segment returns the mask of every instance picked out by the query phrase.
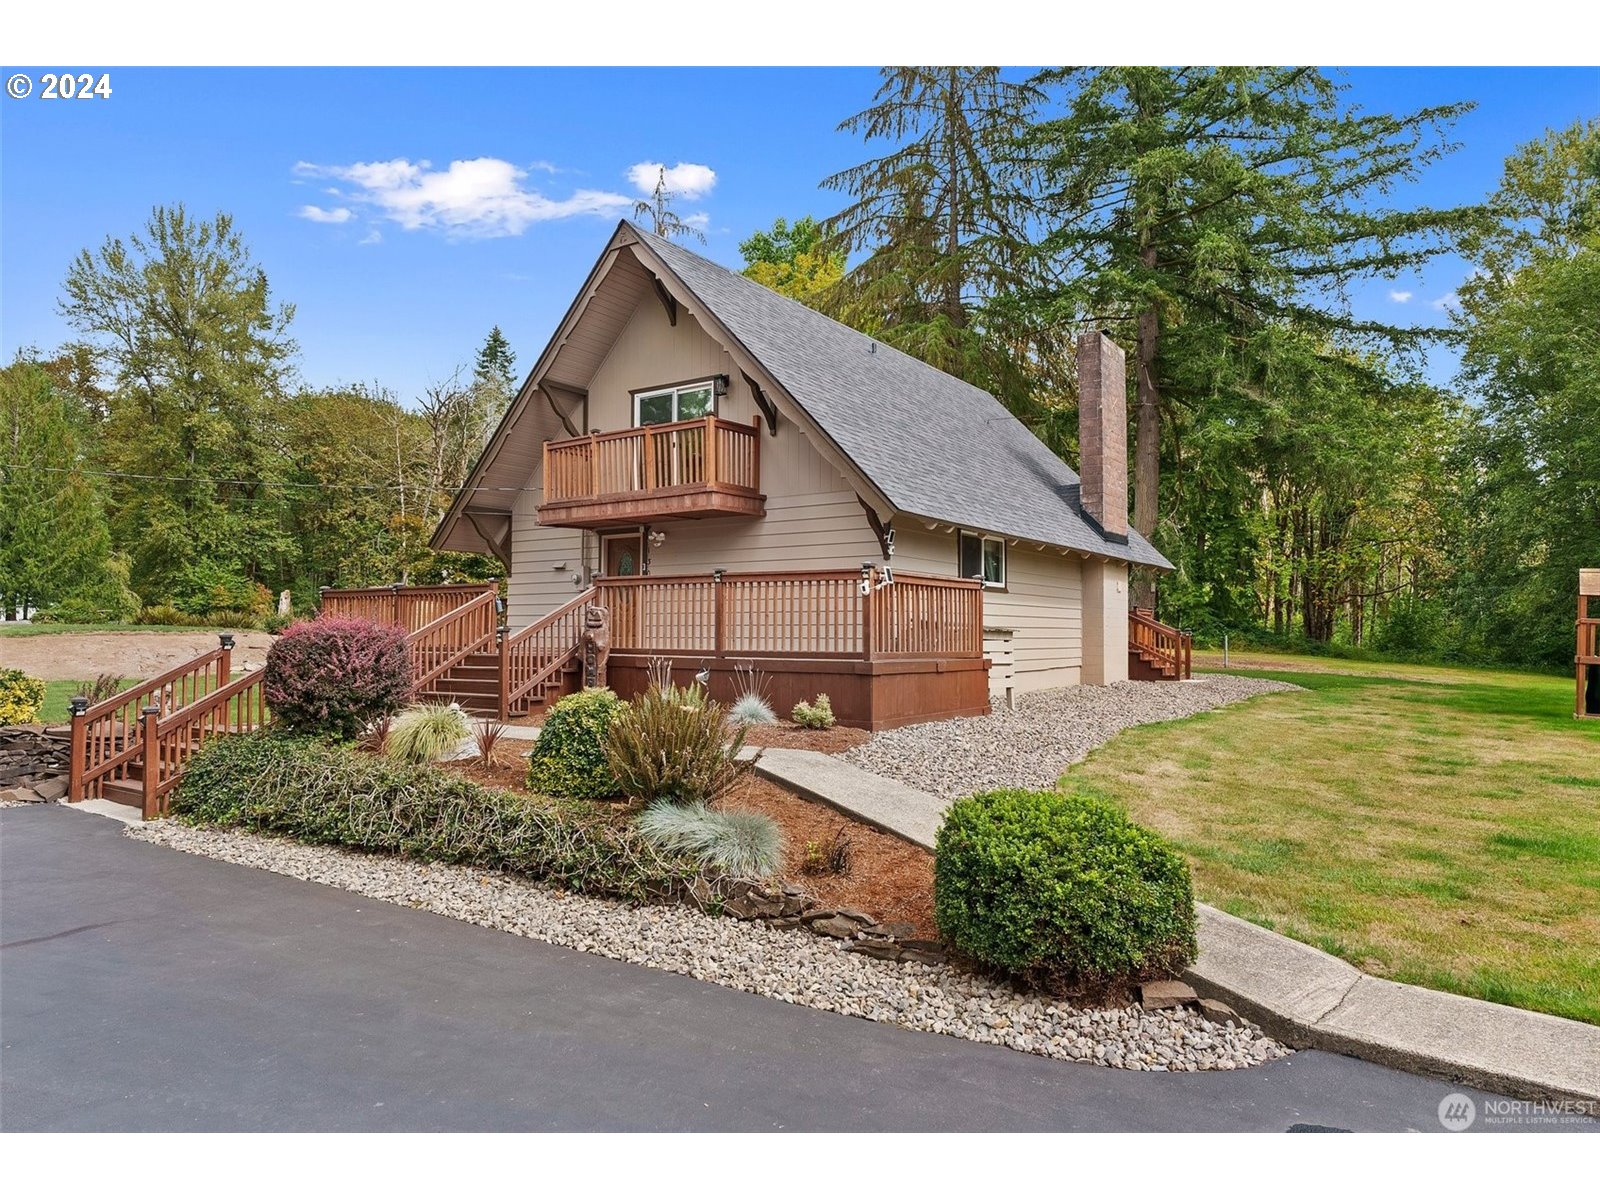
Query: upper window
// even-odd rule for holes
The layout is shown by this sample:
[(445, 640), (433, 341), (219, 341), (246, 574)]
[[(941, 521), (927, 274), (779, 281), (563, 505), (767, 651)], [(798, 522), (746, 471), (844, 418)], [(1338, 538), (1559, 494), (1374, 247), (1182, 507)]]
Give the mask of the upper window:
[(635, 395), (635, 426), (643, 426), (699, 419), (714, 413), (714, 387), (712, 381), (699, 382), (642, 392)]
[(959, 536), (959, 575), (964, 578), (980, 578), (985, 587), (1002, 588), (1006, 587), (1006, 548), (1004, 539), (963, 532)]

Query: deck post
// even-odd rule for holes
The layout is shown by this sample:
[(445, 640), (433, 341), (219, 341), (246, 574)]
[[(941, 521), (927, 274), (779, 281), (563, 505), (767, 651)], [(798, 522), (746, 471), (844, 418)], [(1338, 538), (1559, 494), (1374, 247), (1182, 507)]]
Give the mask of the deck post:
[(78, 803), (85, 798), (85, 784), (87, 737), (87, 716), (88, 698), (78, 694), (70, 699), (71, 729), (68, 803)]
[(705, 452), (704, 450), (705, 463), (704, 467), (707, 485), (716, 485), (719, 481), (717, 475), (717, 419), (713, 413), (704, 419)]
[(498, 706), (499, 720), (503, 722), (509, 720), (510, 688), (510, 637), (508, 625), (501, 623), (497, 629), (497, 654)]
[(876, 635), (874, 616), (878, 592), (870, 587), (872, 580), (871, 573), (863, 569), (863, 579), (869, 586), (862, 595), (862, 658), (867, 661), (874, 660)]
[(401, 619), (401, 594), (403, 585), (397, 583), (390, 585), (391, 601), (392, 624), (402, 628), (406, 628)]
[(152, 820), (158, 816), (158, 790), (160, 779), (160, 751), (158, 730), (160, 718), (160, 708), (156, 705), (148, 705), (141, 709), (140, 723), (141, 727), (142, 803), (143, 819)]
[(222, 687), (231, 682), (231, 654), (235, 644), (234, 634), (229, 633), (219, 635), (220, 652), (217, 665), (218, 673), (217, 687)]
[(726, 636), (726, 589), (724, 585), (724, 569), (718, 568), (712, 572), (713, 597), (714, 655), (719, 660), (725, 656)]

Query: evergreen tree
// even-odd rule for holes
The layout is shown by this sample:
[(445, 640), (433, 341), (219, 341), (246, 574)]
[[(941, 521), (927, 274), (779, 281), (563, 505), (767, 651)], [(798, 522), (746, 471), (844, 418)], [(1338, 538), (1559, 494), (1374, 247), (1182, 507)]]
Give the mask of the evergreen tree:
[(1059, 386), (1061, 356), (1053, 331), (1030, 325), (1014, 298), (1033, 291), (1037, 261), (1030, 242), (1031, 175), (1018, 147), (1042, 95), (1033, 87), (1004, 80), (995, 67), (886, 67), (872, 106), (843, 121), (839, 129), (892, 144), (883, 155), (829, 177), (822, 185), (849, 193), (856, 199), (828, 222), (836, 251), (863, 255), (834, 292), (832, 315), (940, 368), (994, 392), (1019, 413), (1031, 412), (1037, 386)]
[(698, 228), (684, 221), (672, 208), (674, 197), (667, 187), (665, 179), (665, 167), (658, 169), (658, 179), (649, 199), (636, 201), (633, 210), (635, 220), (647, 221), (656, 235), (665, 238), (691, 237), (703, 244), (706, 240), (703, 232)]
[(517, 388), (514, 372), (515, 356), (497, 324), (490, 331), (475, 360), (472, 387), (477, 408), (476, 419), (482, 429), (478, 441), (481, 446), (495, 430), (515, 395)]
[(1382, 197), (1450, 149), (1442, 135), (1468, 105), (1441, 105), (1401, 116), (1360, 113), (1341, 102), (1341, 88), (1312, 68), (1127, 68), (1051, 70), (1034, 82), (1059, 94), (1063, 111), (1031, 129), (1029, 139), (1047, 176), (1048, 233), (1042, 243), (1064, 281), (1038, 310), (1041, 323), (1091, 322), (1110, 329), (1130, 346), (1136, 401), (1133, 525), (1175, 551), (1182, 532), (1161, 529), (1162, 461), (1177, 453), (1170, 436), (1188, 417), (1205, 424), (1209, 412), (1258, 394), (1275, 373), (1277, 356), (1313, 350), (1323, 371), (1347, 376), (1347, 387), (1371, 387), (1370, 352), (1416, 347), (1430, 332), (1357, 319), (1350, 312), (1344, 290), (1354, 279), (1415, 269), (1481, 220), (1481, 209), (1403, 209), (1387, 205)]

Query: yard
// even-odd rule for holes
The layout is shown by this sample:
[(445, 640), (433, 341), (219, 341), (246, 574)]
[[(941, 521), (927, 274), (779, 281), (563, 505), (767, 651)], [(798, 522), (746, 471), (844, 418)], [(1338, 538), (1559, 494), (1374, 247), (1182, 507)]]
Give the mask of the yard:
[[(1433, 667), (1395, 666), (1252, 654), (1232, 658), (1235, 672), (1289, 681), (1306, 689), (1124, 733), (1067, 773), (1121, 800), (1135, 818), (1168, 834), (1192, 860), (1197, 898), (1340, 955), (1376, 975), (1600, 1024), (1600, 724), (1574, 722), (1571, 677)], [(1197, 655), (1196, 669), (1218, 670), (1218, 657)]]

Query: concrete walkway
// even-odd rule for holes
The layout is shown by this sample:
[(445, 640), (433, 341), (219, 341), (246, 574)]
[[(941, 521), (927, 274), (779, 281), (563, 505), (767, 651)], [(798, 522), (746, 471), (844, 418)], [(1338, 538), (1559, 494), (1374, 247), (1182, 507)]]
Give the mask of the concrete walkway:
[[(1290, 1045), (1330, 1050), (1401, 1068), (1434, 1074), (1528, 1099), (1600, 1101), (1600, 1027), (1373, 977), (1333, 956), (1205, 905), (1197, 905), (1200, 957), (1184, 976), (1200, 994), (1222, 999)], [(859, 820), (932, 850), (947, 802), (818, 752), (768, 749), (754, 763), (758, 774)]]
[[(11, 1130), (840, 1130), (1414, 1130), (1444, 1132), (1437, 1112), (1450, 1086), (1342, 1056), (1307, 1052), (1248, 1070), (1178, 1075), (1123, 1071), (1065, 1062), (794, 1005), (493, 930), (279, 875), (125, 838), (120, 823), (54, 805), (0, 810), (0, 1007), (4, 1020), (4, 1071), (0, 1073), (0, 1129)], [(1493, 1097), (1469, 1091), (1479, 1116), (1472, 1133), (1518, 1128), (1488, 1120)]]

